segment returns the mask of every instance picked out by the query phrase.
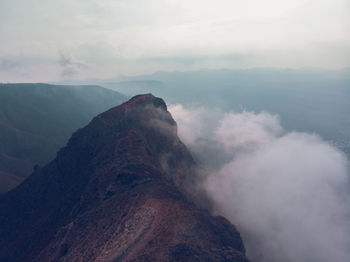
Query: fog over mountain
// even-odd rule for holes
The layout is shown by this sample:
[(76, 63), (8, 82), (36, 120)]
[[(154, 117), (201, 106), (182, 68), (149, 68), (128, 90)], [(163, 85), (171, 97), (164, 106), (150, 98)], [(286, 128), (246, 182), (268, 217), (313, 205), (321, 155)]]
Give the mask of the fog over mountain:
[[(26, 261), (230, 261), (275, 262), (350, 262), (350, 0), (215, 0), (63, 0), (57, 1), (35, 0), (0, 0), (0, 178), (0, 258), (9, 262)], [(116, 106), (132, 97), (124, 106)]]
[(223, 215), (232, 222), (236, 223), (241, 232), (247, 248), (248, 256), (254, 261), (325, 261), (344, 262), (349, 260), (350, 253), (348, 248), (350, 244), (350, 162), (344, 153), (315, 134), (295, 132), (286, 132), (281, 125), (277, 116), (265, 112), (255, 113), (246, 111), (226, 113), (208, 108), (185, 107), (179, 104), (168, 108), (178, 123), (180, 138), (187, 144), (201, 166), (200, 177), (197, 182), (197, 190), (204, 190), (212, 202), (214, 213)]
[(168, 107), (178, 124), (179, 135), (201, 165), (200, 175), (195, 190), (206, 193), (214, 213), (223, 215), (239, 227), (246, 245), (248, 256), (254, 261), (347, 261), (350, 256), (347, 248), (350, 244), (349, 160), (350, 152), (350, 95), (349, 91), (350, 79), (348, 69), (334, 71), (314, 69), (289, 70), (281, 69), (249, 69), (247, 70), (204, 70), (188, 72), (159, 72), (149, 75), (122, 78), (117, 82), (100, 83), (106, 87), (132, 94), (133, 92), (150, 91), (167, 98), (172, 105)]

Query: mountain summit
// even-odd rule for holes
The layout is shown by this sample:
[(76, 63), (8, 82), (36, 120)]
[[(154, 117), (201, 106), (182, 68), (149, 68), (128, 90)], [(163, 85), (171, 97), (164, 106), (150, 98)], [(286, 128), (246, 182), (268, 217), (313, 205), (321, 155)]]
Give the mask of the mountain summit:
[(97, 116), (85, 127), (75, 132), (66, 146), (58, 152), (56, 158), (44, 167), (37, 166), (32, 175), (19, 186), (0, 198), (0, 261), (7, 262), (22, 261), (100, 261), (247, 261), (241, 237), (235, 227), (222, 217), (213, 217), (207, 212), (196, 207), (184, 194), (184, 189), (193, 176), (195, 164), (189, 152), (177, 136), (177, 127), (163, 100), (148, 94), (138, 96)]

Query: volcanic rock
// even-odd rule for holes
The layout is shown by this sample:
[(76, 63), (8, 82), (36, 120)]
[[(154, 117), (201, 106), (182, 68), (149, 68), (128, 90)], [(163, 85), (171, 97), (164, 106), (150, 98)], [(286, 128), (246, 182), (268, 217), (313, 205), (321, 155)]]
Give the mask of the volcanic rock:
[(33, 174), (18, 187), (4, 195), (0, 199), (0, 262), (29, 261), (97, 261), (101, 262), (124, 261), (246, 261), (244, 246), (239, 233), (232, 224), (222, 217), (213, 217), (207, 211), (199, 209), (185, 196), (186, 186), (192, 181), (195, 164), (189, 152), (177, 136), (176, 124), (162, 99), (147, 94), (135, 97), (123, 104), (97, 116), (85, 127), (74, 133), (66, 146), (58, 152), (56, 158), (44, 167), (37, 166)]

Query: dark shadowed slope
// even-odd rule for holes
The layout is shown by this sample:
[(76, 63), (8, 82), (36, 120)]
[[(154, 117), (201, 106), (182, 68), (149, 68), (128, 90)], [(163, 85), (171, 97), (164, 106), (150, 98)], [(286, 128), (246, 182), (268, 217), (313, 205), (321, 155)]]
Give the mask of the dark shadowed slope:
[(66, 147), (60, 150), (55, 160), (42, 168), (37, 168), (31, 176), (19, 186), (0, 198), (0, 262), (21, 261), (154, 261), (247, 261), (244, 254), (244, 247), (238, 231), (223, 217), (212, 217), (205, 211), (199, 209), (185, 198), (180, 189), (190, 182), (194, 163), (190, 154), (177, 136), (176, 124), (168, 112), (164, 101), (151, 95), (141, 95), (94, 118), (89, 125), (73, 134)]
[(32, 172), (33, 167), (35, 163), (44, 164), (53, 159), (58, 149), (65, 145), (71, 135), (77, 128), (82, 127), (87, 124), (92, 117), (104, 111), (125, 101), (125, 97), (119, 93), (97, 86), (59, 86), (44, 84), (0, 84), (0, 193), (4, 192), (18, 184), (22, 180)]

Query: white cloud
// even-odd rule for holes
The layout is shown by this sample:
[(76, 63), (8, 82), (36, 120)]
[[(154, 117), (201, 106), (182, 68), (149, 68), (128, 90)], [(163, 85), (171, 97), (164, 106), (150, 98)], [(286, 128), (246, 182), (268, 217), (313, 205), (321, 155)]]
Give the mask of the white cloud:
[(180, 104), (179, 104), (169, 106), (169, 110), (175, 119), (177, 119), (178, 131), (179, 136), (183, 139), (183, 142), (187, 144), (191, 144), (195, 143), (198, 138), (204, 136), (205, 129), (206, 127), (204, 122), (203, 124), (203, 120), (205, 113), (204, 108), (197, 108), (190, 111), (186, 109)]
[(243, 111), (242, 113), (229, 113), (225, 114), (214, 134), (215, 139), (223, 144), (228, 150), (237, 149), (243, 147), (251, 147), (258, 146), (261, 144), (265, 144), (269, 142), (282, 132), (282, 129), (279, 123), (278, 117), (264, 112), (257, 114), (250, 112)]
[[(179, 135), (185, 142), (190, 135), (190, 149), (196, 148), (201, 141), (200, 137), (218, 143), (221, 147), (212, 147), (213, 143), (200, 144), (202, 150), (192, 150), (199, 158), (218, 162), (217, 168), (213, 169), (214, 164), (207, 162), (201, 163), (205, 167), (209, 165), (210, 172), (199, 183), (213, 202), (216, 212), (231, 220), (242, 234), (251, 261), (287, 262), (291, 261), (320, 262), (346, 262), (350, 256), (350, 203), (349, 162), (345, 155), (315, 134), (297, 133), (284, 133), (277, 117), (264, 112), (258, 114), (249, 112), (223, 114), (209, 121), (200, 121), (212, 110), (208, 109), (185, 108), (178, 105), (170, 109), (179, 126)], [(196, 130), (206, 128), (212, 132), (201, 132), (191, 133), (190, 128)], [(181, 132), (181, 125), (185, 125), (186, 132)], [(180, 115), (174, 108), (181, 109)], [(209, 154), (204, 157), (199, 156)]]

